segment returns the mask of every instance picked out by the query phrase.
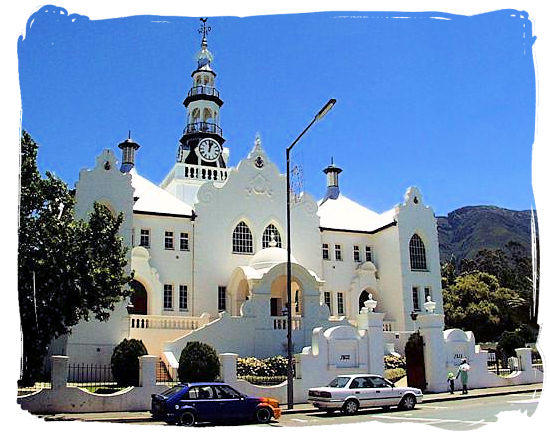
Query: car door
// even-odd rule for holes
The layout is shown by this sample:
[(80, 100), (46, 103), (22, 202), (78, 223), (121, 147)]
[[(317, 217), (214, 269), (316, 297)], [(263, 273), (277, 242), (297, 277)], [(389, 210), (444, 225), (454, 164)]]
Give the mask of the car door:
[(375, 376), (371, 377), (368, 377), (373, 386), (373, 390), (376, 397), (375, 401), (377, 405), (381, 406), (385, 406), (396, 405), (399, 401), (399, 397), (397, 392), (391, 385), (391, 384), (381, 377)]
[(372, 384), (368, 377), (355, 377), (350, 383), (349, 389), (350, 391), (350, 396), (356, 397), (359, 401), (361, 407), (368, 407), (377, 405), (375, 401), (377, 397), (373, 389)]
[(226, 419), (241, 418), (251, 416), (247, 412), (245, 400), (241, 394), (231, 387), (227, 385), (217, 385), (212, 387), (214, 387), (217, 397), (216, 401), (218, 406), (217, 415), (218, 419)]
[(207, 421), (215, 419), (217, 415), (218, 406), (215, 393), (212, 386), (208, 385), (199, 385), (189, 388), (189, 404), (194, 407), (200, 420)]

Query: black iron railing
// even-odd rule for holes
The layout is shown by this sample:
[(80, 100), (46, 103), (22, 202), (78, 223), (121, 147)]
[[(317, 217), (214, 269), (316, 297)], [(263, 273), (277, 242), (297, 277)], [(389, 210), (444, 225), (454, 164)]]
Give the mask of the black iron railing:
[(205, 132), (217, 134), (221, 136), (222, 134), (222, 130), (217, 124), (209, 122), (194, 122), (186, 126), (185, 133), (186, 134), (198, 132)]
[(188, 93), (188, 97), (198, 95), (208, 95), (212, 96), (220, 98), (219, 97), (219, 93), (217, 89), (213, 87), (209, 86), (203, 86), (202, 85), (191, 88)]

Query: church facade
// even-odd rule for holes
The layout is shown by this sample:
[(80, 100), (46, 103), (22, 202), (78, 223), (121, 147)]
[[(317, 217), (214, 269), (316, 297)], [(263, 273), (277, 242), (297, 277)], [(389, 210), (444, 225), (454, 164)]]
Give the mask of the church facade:
[[(286, 327), (294, 329), (295, 351), (310, 343), (313, 327), (353, 323), (370, 294), (378, 303), (377, 311), (385, 313), (383, 328), (388, 336), (415, 328), (411, 313), (420, 312), (429, 296), (436, 304), (436, 313), (442, 313), (442, 298), (437, 231), (433, 210), (426, 205), (418, 188), (410, 187), (401, 202), (386, 212), (378, 214), (349, 199), (340, 191), (338, 179), (342, 170), (331, 163), (324, 171), (327, 177), (327, 193), (319, 201), (306, 193), (295, 196), (291, 206), (292, 276), (292, 300), (286, 300), (286, 179), (262, 148), (260, 136), (251, 141), (249, 155), (234, 167), (229, 167), (229, 149), (225, 142), (220, 120), (223, 102), (216, 86), (216, 76), (207, 42), (207, 30), (203, 23), (203, 36), (191, 87), (184, 101), (187, 117), (175, 164), (159, 186), (138, 174), (136, 161), (139, 145), (129, 138), (120, 144), (121, 164), (113, 150), (106, 150), (97, 157), (95, 166), (81, 171), (76, 187), (76, 216), (85, 219), (96, 201), (105, 204), (112, 212), (125, 214), (120, 233), (129, 249), (129, 271), (134, 271), (132, 298), (119, 304), (108, 322), (81, 322), (67, 338), (65, 350), (73, 361), (108, 363), (113, 349), (123, 338), (138, 338), (143, 340), (150, 354), (160, 355), (165, 363), (174, 365), (186, 340), (208, 341), (220, 351), (232, 351), (244, 356), (265, 356), (285, 353)], [(292, 308), (293, 324), (287, 324), (286, 311)]]

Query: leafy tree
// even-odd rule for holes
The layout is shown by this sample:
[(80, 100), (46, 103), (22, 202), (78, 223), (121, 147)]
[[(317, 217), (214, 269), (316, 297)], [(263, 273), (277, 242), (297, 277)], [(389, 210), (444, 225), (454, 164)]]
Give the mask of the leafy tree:
[(516, 294), (509, 289), (500, 287), (497, 278), (487, 273), (479, 272), (466, 273), (457, 277), (455, 284), (448, 287), (443, 293), (446, 326), (459, 328), (473, 331), (478, 341), (485, 341), (497, 339), (503, 331), (511, 327), (514, 322), (514, 306), (519, 302)]
[(131, 339), (130, 340), (124, 339), (121, 343), (116, 346), (111, 357), (111, 368), (113, 376), (119, 386), (137, 386), (139, 382), (139, 357), (148, 354), (146, 347), (141, 340)]
[(74, 195), (62, 180), (47, 171), (44, 178), (39, 173), (36, 162), (38, 146), (27, 132), (23, 132), (21, 142), (21, 165), (19, 218), (18, 273), (19, 306), (23, 339), (23, 361), (22, 384), (32, 384), (39, 377), (48, 348), (52, 339), (68, 333), (81, 319), (88, 320), (93, 317), (100, 320), (107, 320), (116, 303), (130, 294), (126, 285), (131, 279), (123, 270), (127, 264), (126, 251), (118, 232), (123, 219), (122, 213), (114, 217), (104, 205), (95, 204), (88, 222), (73, 219)]
[(517, 328), (513, 331), (505, 331), (501, 336), (498, 343), (497, 348), (498, 350), (503, 352), (506, 357), (510, 357), (515, 356), (515, 349), (525, 347), (526, 344), (532, 342), (536, 339), (536, 333), (528, 326), (523, 324)]
[(180, 382), (213, 381), (219, 376), (220, 364), (218, 356), (214, 348), (207, 344), (196, 341), (188, 342), (182, 351), (179, 360), (178, 375)]

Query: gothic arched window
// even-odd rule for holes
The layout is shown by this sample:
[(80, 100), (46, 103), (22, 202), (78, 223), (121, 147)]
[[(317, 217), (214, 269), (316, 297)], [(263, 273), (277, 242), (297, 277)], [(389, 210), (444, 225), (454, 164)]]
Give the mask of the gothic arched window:
[(262, 240), (262, 248), (266, 248), (270, 247), (271, 240), (273, 239), (276, 243), (275, 247), (282, 248), (282, 243), (281, 238), (278, 230), (273, 224), (269, 224), (266, 228), (263, 233)]
[(426, 253), (424, 244), (422, 240), (418, 234), (414, 234), (411, 238), (409, 244), (409, 248), (410, 262), (411, 270), (427, 270)]
[(233, 253), (238, 253), (253, 254), (253, 241), (252, 234), (248, 226), (242, 221), (238, 223), (233, 232)]

